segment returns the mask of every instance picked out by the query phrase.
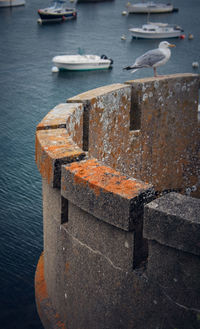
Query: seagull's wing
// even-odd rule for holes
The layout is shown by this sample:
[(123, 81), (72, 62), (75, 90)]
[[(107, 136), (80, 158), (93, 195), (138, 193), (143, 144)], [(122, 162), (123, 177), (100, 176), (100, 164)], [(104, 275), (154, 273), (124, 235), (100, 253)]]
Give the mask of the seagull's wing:
[(147, 52), (141, 56), (137, 58), (135, 62), (134, 67), (151, 67), (158, 62), (159, 62), (165, 58), (164, 54), (159, 50), (161, 49), (155, 49)]

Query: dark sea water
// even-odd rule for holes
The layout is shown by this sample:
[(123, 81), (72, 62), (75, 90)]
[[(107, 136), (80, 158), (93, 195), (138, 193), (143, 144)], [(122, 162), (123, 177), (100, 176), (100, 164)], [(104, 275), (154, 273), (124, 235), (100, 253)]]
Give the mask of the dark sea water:
[[(153, 75), (151, 69), (139, 71), (133, 75), (126, 71), (122, 71), (123, 67), (133, 62), (135, 58), (144, 52), (157, 46), (158, 40), (132, 40), (127, 28), (139, 25), (146, 22), (146, 15), (138, 15), (121, 16), (122, 12), (125, 8), (126, 0), (118, 0), (93, 4), (77, 4), (78, 16), (77, 20), (50, 25), (37, 25), (37, 9), (45, 7), (50, 3), (46, 0), (27, 0), (26, 6), (9, 9), (0, 9), (0, 149), (0, 277), (0, 329), (42, 329), (36, 310), (34, 296), (34, 275), (37, 262), (43, 248), (41, 179), (34, 162), (34, 138), (36, 126), (45, 115), (56, 105), (63, 102), (68, 98), (90, 89), (109, 84), (123, 82), (130, 79)], [(173, 39), (176, 46), (172, 51), (172, 57), (166, 65), (157, 71), (161, 74), (168, 74), (182, 72), (194, 72), (199, 73), (199, 69), (193, 70), (192, 61), (200, 61), (200, 0), (174, 0), (174, 5), (179, 8), (179, 13), (156, 15), (151, 16), (151, 21), (159, 21), (179, 24), (184, 28), (186, 36), (185, 40)], [(58, 74), (51, 73), (52, 64), (51, 60), (53, 56), (65, 53), (76, 54), (80, 46), (86, 53), (105, 54), (114, 60), (114, 66), (112, 70), (95, 72), (62, 72)], [(188, 33), (194, 34), (194, 40), (188, 40)], [(123, 33), (127, 38), (125, 42), (120, 39)]]

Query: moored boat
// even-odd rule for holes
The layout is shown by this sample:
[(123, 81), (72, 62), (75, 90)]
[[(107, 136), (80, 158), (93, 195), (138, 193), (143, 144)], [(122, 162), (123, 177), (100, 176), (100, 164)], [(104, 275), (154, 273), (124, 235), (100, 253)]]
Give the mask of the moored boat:
[(20, 6), (25, 5), (25, 0), (0, 0), (0, 7), (9, 7)]
[(104, 55), (100, 56), (96, 55), (81, 55), (77, 54), (79, 55), (69, 55), (55, 56), (52, 60), (55, 66), (59, 69), (63, 69), (73, 71), (80, 71), (97, 70), (110, 69), (113, 63), (113, 60), (108, 58)]
[(176, 25), (170, 25), (166, 23), (152, 23), (148, 22), (150, 23), (144, 24), (141, 28), (135, 27), (137, 28), (131, 28), (128, 30), (132, 33), (132, 37), (139, 38), (153, 39), (170, 38), (181, 37), (182, 33), (183, 35), (183, 30), (180, 26)]
[(77, 12), (75, 8), (68, 8), (66, 5), (66, 1), (60, 0), (56, 0), (58, 1), (54, 1), (52, 6), (43, 9), (39, 9), (38, 12), (41, 22), (52, 22), (65, 20), (74, 19), (77, 17)]
[(140, 14), (147, 13), (167, 13), (175, 11), (177, 11), (177, 9), (174, 9), (173, 5), (169, 3), (166, 4), (162, 3), (157, 3), (153, 1), (149, 1), (147, 2), (140, 2), (132, 4), (133, 3), (128, 2), (127, 5), (128, 13), (142, 13)]

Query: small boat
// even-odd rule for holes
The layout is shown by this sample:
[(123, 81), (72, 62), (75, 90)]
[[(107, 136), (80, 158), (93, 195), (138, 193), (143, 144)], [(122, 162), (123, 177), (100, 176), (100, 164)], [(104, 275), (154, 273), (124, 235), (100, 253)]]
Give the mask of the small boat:
[(7, 7), (20, 6), (25, 5), (25, 0), (0, 0), (0, 7)]
[(52, 60), (55, 66), (59, 69), (63, 69), (73, 71), (79, 71), (98, 70), (107, 69), (111, 68), (112, 64), (113, 64), (113, 60), (108, 58), (104, 55), (99, 56), (97, 55), (82, 55), (79, 54), (75, 55), (67, 55), (55, 56)]
[(39, 23), (46, 22), (50, 22), (63, 21), (71, 19), (75, 19), (77, 16), (77, 12), (75, 8), (70, 8), (66, 7), (66, 1), (60, 0), (56, 0), (58, 1), (54, 1), (52, 6), (43, 9), (39, 9), (38, 12), (38, 13), (40, 17)]
[(174, 25), (170, 25), (166, 23), (154, 23), (148, 22), (150, 23), (145, 24), (140, 28), (131, 28), (128, 30), (132, 33), (132, 37), (139, 38), (153, 39), (170, 38), (181, 37), (183, 30), (180, 26)]
[(149, 1), (147, 2), (143, 2), (131, 4), (129, 1), (127, 4), (128, 13), (167, 13), (175, 11), (177, 11), (178, 10), (174, 8), (172, 4), (169, 3), (165, 4), (161, 3), (157, 3), (153, 1)]

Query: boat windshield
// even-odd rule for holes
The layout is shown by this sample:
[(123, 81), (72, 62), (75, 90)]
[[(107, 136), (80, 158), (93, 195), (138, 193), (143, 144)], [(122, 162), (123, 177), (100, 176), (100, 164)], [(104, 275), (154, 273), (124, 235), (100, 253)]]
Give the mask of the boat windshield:
[(64, 7), (66, 3), (66, 1), (53, 1), (53, 2), (50, 8), (53, 9), (59, 9)]

